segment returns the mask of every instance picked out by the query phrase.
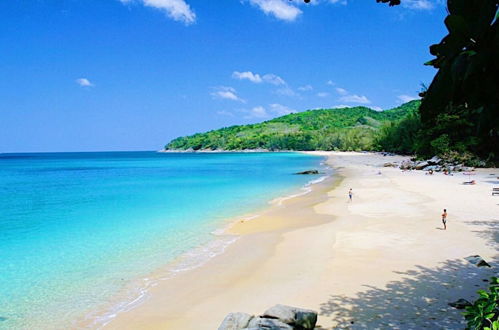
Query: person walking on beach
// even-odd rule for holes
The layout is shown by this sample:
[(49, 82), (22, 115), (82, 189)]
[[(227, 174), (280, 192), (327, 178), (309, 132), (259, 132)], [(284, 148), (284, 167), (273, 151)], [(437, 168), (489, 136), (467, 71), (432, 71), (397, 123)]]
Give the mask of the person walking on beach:
[(447, 213), (446, 209), (444, 209), (442, 215), (442, 221), (444, 228), (445, 231), (446, 229)]
[(350, 188), (349, 191), (348, 196), (349, 194), (349, 202), (352, 202), (353, 194), (352, 188)]

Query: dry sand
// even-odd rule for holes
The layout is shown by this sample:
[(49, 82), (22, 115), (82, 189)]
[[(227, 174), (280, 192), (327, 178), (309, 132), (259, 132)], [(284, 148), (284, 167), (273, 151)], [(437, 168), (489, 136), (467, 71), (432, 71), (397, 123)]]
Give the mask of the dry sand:
[[(328, 163), (336, 169), (336, 177), (315, 186), (312, 193), (286, 201), (280, 206), (273, 206), (261, 216), (251, 221), (238, 222), (229, 230), (230, 234), (240, 235), (240, 239), (221, 254), (202, 266), (161, 282), (151, 290), (147, 299), (134, 309), (121, 313), (104, 328), (113, 329), (217, 329), (227, 313), (240, 311), (257, 314), (278, 303), (319, 310), (319, 324), (325, 328), (397, 328), (402, 329), (439, 328), (463, 329), (461, 313), (446, 304), (459, 298), (474, 299), (476, 290), (488, 286), (484, 280), (499, 272), (499, 196), (491, 196), (492, 186), (499, 186), (499, 170), (479, 170), (473, 178), (478, 184), (473, 186), (461, 185), (469, 178), (460, 173), (450, 177), (439, 173), (430, 176), (421, 171), (403, 172), (397, 169), (382, 167), (383, 163), (404, 158), (365, 153), (330, 153), (320, 153), (329, 156)], [(492, 268), (478, 268), (467, 262), (463, 257), (478, 254), (491, 264)], [(448, 209), (448, 229), (444, 232), (440, 219), (443, 207)], [(348, 202), (348, 188), (353, 188), (353, 202)]]

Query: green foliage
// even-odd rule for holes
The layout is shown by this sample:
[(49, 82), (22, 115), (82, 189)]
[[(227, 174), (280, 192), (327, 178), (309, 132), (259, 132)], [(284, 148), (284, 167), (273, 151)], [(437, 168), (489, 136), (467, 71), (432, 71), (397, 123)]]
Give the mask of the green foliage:
[(427, 91), (421, 94), (423, 98), (420, 110), (422, 126), (420, 139), (417, 149), (419, 155), (428, 156), (453, 150), (459, 152), (470, 152), (490, 161), (499, 160), (499, 61), (499, 25), (498, 14), (499, 0), (447, 0), (449, 14), (445, 20), (445, 24), (449, 32), (440, 43), (430, 47), (430, 53), (436, 57), (427, 63), (439, 70)]
[(477, 329), (499, 330), (499, 281), (497, 277), (493, 277), (490, 284), (489, 291), (481, 290), (477, 292), (480, 297), (472, 305), (465, 308), (466, 310), (463, 314), (468, 324), (468, 328), (473, 330)]
[(421, 128), (419, 113), (415, 108), (414, 110), (409, 112), (405, 117), (398, 121), (386, 122), (381, 128), (376, 137), (375, 144), (378, 150), (388, 151), (400, 154), (414, 154)]
[(164, 147), (165, 149), (176, 150), (185, 150), (189, 149), (196, 150), (233, 150), (256, 149), (281, 150), (375, 150), (378, 146), (374, 143), (378, 134), (379, 128), (392, 122), (399, 121), (409, 113), (416, 113), (419, 106), (419, 101), (412, 101), (397, 108), (379, 112), (365, 107), (314, 110), (291, 114), (257, 124), (229, 127), (185, 137), (176, 138)]

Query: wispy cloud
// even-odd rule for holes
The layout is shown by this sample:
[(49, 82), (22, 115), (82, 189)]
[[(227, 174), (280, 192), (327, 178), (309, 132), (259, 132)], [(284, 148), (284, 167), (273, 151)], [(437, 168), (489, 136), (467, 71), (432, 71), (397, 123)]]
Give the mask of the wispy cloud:
[(377, 106), (370, 106), (370, 108), (376, 111), (382, 111), (383, 109), (381, 107)]
[(371, 102), (366, 96), (354, 94), (349, 93), (346, 89), (338, 87), (339, 88), (335, 88), (336, 92), (340, 95), (339, 101), (349, 103), (370, 104)]
[(326, 83), (326, 84), (332, 86), (336, 84), (332, 81), (332, 80), (328, 80)]
[(157, 9), (162, 11), (168, 16), (174, 20), (182, 22), (187, 25), (194, 23), (196, 20), (196, 15), (188, 3), (184, 0), (120, 0), (120, 2), (125, 4), (129, 4), (137, 2), (141, 3), (145, 6)]
[(283, 96), (287, 96), (292, 97), (299, 96), (293, 89), (288, 86), (284, 86), (286, 87), (279, 88), (273, 92), (275, 93), (275, 94)]
[(338, 87), (338, 88), (335, 89), (338, 94), (342, 95), (346, 95), (348, 94), (347, 90)]
[(261, 83), (263, 82), (275, 85), (286, 85), (286, 83), (284, 79), (283, 79), (279, 76), (272, 73), (270, 73), (262, 75), (248, 71), (243, 72), (235, 71), (232, 75), (233, 79), (244, 80), (248, 80), (254, 83)]
[(331, 108), (335, 109), (348, 108), (352, 107), (350, 105), (338, 104), (340, 105), (336, 105)]
[(347, 5), (347, 2), (349, 1), (345, 0), (329, 0), (330, 3), (334, 4)]
[(259, 118), (267, 118), (270, 116), (269, 115), (264, 107), (261, 106), (253, 107), (253, 108), (249, 110), (242, 110), (247, 114), (243, 117), (246, 119)]
[(266, 74), (263, 76), (263, 80), (268, 83), (279, 86), (280, 85), (286, 85), (286, 82), (280, 77), (274, 74)]
[(281, 20), (288, 21), (294, 21), (302, 12), (301, 10), (292, 4), (285, 0), (249, 0), (251, 4), (257, 7), (267, 15), (271, 15)]
[(300, 91), (312, 91), (313, 89), (314, 88), (310, 85), (303, 85), (305, 86), (301, 86), (297, 88)]
[(326, 92), (320, 92), (316, 94), (318, 97), (324, 98), (329, 96), (330, 94)]
[(404, 95), (401, 95), (397, 96), (398, 100), (402, 101), (404, 103), (409, 102), (413, 100), (419, 99), (419, 97), (408, 95), (402, 94)]
[(274, 103), (275, 104), (270, 104), (270, 109), (272, 113), (278, 116), (281, 116), (297, 112), (297, 111), (286, 106), (280, 104)]
[(406, 0), (402, 1), (402, 6), (410, 9), (423, 10), (430, 10), (434, 8), (435, 6), (435, 1), (425, 0)]
[(245, 80), (245, 79), (250, 81), (254, 83), (259, 83), (263, 82), (263, 80), (259, 74), (256, 74), (252, 72), (248, 71), (242, 72), (237, 71), (233, 72), (232, 76), (234, 79)]
[(94, 84), (90, 82), (87, 78), (80, 78), (75, 80), (75, 82), (79, 85), (83, 87), (93, 87), (94, 85)]
[(242, 102), (243, 103), (247, 102), (246, 101), (238, 96), (236, 91), (233, 87), (219, 86), (221, 87), (216, 87), (214, 92), (211, 93), (212, 97), (216, 99), (224, 99)]
[(352, 103), (366, 104), (370, 104), (372, 102), (365, 96), (361, 96), (354, 94), (351, 94), (340, 97), (339, 99), (341, 102)]

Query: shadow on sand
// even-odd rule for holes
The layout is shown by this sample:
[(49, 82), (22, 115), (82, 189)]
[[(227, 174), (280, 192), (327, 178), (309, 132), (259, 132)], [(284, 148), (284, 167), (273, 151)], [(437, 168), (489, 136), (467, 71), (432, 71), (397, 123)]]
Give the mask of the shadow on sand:
[(499, 253), (499, 220), (495, 219), (492, 219), (488, 221), (470, 221), (466, 223), (475, 226), (479, 226), (479, 229), (472, 231), (480, 237), (486, 239), (488, 245), (496, 249)]
[(365, 285), (365, 290), (354, 297), (332, 295), (329, 300), (321, 305), (320, 319), (328, 318), (335, 321), (338, 329), (419, 329), (423, 328), (432, 329), (464, 329), (466, 325), (460, 311), (448, 306), (448, 303), (463, 298), (471, 301), (475, 299), (477, 289), (488, 287), (488, 279), (498, 273), (499, 257), (488, 261), (493, 268), (483, 267), (479, 268), (467, 262), (463, 259), (449, 260), (434, 268), (419, 266), (415, 269), (404, 272), (395, 272), (403, 276), (401, 280), (389, 282), (386, 287), (380, 288)]

